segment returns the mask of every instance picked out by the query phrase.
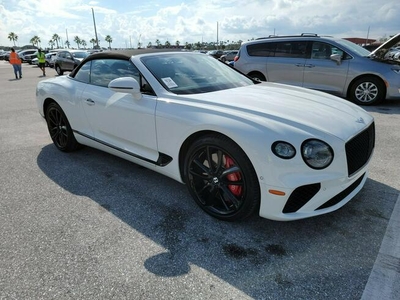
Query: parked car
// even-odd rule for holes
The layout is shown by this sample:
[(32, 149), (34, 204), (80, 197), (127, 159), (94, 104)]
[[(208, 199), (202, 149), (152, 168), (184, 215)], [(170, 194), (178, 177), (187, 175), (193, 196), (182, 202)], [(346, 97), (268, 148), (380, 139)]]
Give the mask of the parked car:
[(272, 37), (254, 40), (243, 43), (235, 60), (235, 68), (255, 79), (288, 84), (319, 90), (347, 98), (359, 105), (369, 105), (376, 104), (386, 99), (400, 99), (400, 62), (392, 59), (386, 55), (390, 48), (398, 43), (400, 39), (399, 33), (371, 53), (367, 50), (347, 40), (308, 34), (304, 34), (300, 36)]
[(54, 67), (58, 75), (62, 75), (66, 71), (71, 71), (77, 67), (83, 59), (87, 57), (87, 56), (91, 54), (87, 51), (83, 50), (60, 50), (62, 51), (58, 51), (56, 57), (54, 61)]
[(214, 57), (215, 58), (219, 58), (225, 53), (221, 50), (211, 50), (207, 52), (207, 54)]
[[(57, 53), (53, 52), (51, 53), (46, 53), (45, 56), (45, 66), (48, 67), (53, 67), (54, 65), (54, 59)], [(36, 57), (31, 60), (30, 64), (34, 65), (38, 65), (38, 58)]]
[(9, 55), (10, 51), (2, 51), (0, 54), (0, 60), (6, 60), (5, 57), (7, 55)]
[(26, 49), (18, 52), (18, 54), (22, 62), (28, 62), (28, 64), (34, 55), (34, 58), (37, 52), (37, 49)]
[(219, 59), (224, 62), (228, 62), (233, 61), (236, 56), (238, 52), (238, 50), (230, 50), (232, 51), (228, 51), (222, 55)]
[(155, 50), (106, 52), (92, 54), (85, 59), (68, 75), (41, 81), (37, 84), (36, 97), (39, 111), (46, 121), (50, 136), (58, 149), (65, 152), (74, 151), (84, 144), (118, 156), (184, 183), (197, 204), (210, 215), (223, 220), (232, 221), (243, 219), (256, 212), (263, 217), (278, 220), (293, 220), (310, 217), (334, 211), (352, 199), (362, 188), (367, 178), (369, 164), (374, 147), (375, 133), (373, 117), (361, 108), (343, 99), (324, 93), (303, 88), (271, 83), (263, 83), (250, 79), (236, 70), (207, 55), (190, 52), (161, 52)]

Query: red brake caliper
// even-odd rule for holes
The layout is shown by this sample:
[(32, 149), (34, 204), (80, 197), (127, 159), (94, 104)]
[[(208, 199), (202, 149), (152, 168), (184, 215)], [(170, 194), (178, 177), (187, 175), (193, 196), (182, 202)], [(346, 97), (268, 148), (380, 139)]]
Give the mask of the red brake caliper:
[[(242, 186), (236, 185), (228, 185), (229, 190), (236, 196), (240, 196), (242, 192)], [(241, 176), (239, 172), (234, 172), (236, 173), (229, 174), (227, 177), (229, 181), (237, 181), (241, 180)], [(235, 164), (234, 163), (232, 159), (230, 157), (226, 156), (225, 159), (226, 159), (225, 166), (226, 170), (227, 169)]]

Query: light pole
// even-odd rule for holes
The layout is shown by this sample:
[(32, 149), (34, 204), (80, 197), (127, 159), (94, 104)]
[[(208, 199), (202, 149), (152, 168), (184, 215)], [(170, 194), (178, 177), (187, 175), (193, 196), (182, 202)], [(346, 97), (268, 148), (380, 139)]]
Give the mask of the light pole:
[(91, 10), (92, 8), (92, 12), (94, 27), (95, 35), (97, 50), (99, 47), (97, 32), (95, 20), (94, 11), (92, 7)]

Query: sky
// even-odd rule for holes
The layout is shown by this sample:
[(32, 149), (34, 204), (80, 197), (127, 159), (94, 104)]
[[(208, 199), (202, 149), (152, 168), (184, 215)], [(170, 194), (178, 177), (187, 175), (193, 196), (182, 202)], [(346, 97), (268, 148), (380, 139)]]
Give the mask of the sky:
[(37, 36), (41, 39), (40, 47), (47, 48), (54, 34), (58, 34), (61, 38), (59, 47), (64, 46), (68, 38), (71, 47), (78, 47), (73, 40), (77, 36), (91, 46), (90, 40), (95, 38), (93, 15), (95, 20), (97, 34), (101, 47), (108, 47), (105, 37), (109, 34), (112, 39), (111, 48), (137, 48), (139, 41), (144, 48), (151, 42), (154, 46), (158, 39), (162, 45), (167, 41), (174, 46), (178, 40), (182, 46), (186, 43), (246, 41), (251, 39), (273, 35), (289, 35), (305, 33), (316, 33), (320, 35), (329, 35), (342, 38), (353, 37), (376, 39), (386, 38), (400, 32), (400, 9), (399, 0), (335, 0), (331, 1), (311, 0), (162, 0), (137, 1), (133, 0), (86, 1), (80, 0), (0, 0), (0, 46), (14, 46), (13, 42), (8, 39), (9, 33), (13, 31), (18, 37), (16, 46), (28, 45), (33, 36)]

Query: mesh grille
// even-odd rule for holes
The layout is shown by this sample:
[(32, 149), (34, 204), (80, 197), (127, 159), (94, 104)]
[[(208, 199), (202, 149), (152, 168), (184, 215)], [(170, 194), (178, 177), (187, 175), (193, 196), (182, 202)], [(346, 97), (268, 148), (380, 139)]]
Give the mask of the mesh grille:
[(374, 148), (375, 142), (375, 127), (373, 122), (368, 128), (356, 136), (346, 143), (346, 152), (348, 172), (348, 176), (350, 177), (366, 164), (370, 157)]

